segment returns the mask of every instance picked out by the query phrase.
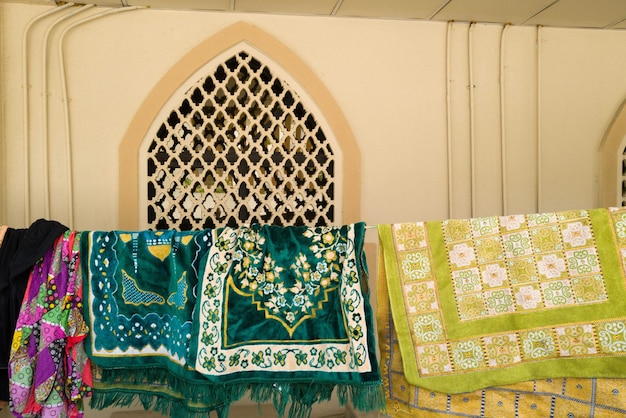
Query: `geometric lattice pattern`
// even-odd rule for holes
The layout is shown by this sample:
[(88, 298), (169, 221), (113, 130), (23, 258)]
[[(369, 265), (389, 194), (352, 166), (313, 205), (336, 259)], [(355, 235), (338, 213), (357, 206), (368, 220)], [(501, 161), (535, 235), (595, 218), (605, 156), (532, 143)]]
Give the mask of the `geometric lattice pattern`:
[(573, 210), (567, 212), (486, 217), (482, 218), (446, 220), (442, 222), (455, 298), (461, 321), (521, 312), (540, 311), (576, 305), (607, 302), (607, 294), (603, 282), (597, 247), (588, 212), (583, 210)]
[(219, 65), (209, 74), (187, 90), (179, 105), (171, 111), (156, 133), (148, 148), (147, 163), (147, 220), (149, 229), (167, 229), (188, 230), (257, 223), (263, 224), (324, 226), (332, 224), (335, 219), (335, 157), (331, 146), (318, 122), (285, 80), (278, 78), (268, 67), (248, 52), (241, 51)]

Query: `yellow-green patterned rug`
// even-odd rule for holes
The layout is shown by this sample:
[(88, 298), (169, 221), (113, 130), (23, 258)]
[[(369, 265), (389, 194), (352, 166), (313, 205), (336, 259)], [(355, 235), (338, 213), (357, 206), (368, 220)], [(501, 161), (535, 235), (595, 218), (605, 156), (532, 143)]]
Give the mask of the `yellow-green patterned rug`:
[(624, 267), (626, 254), (626, 209), (594, 209), (564, 212), (409, 223), (378, 226), (383, 256), (380, 280), (387, 280), (390, 302), (406, 379), (409, 384), (445, 393), (461, 393), (491, 386), (555, 377), (624, 377), (626, 372), (626, 296)]
[(403, 364), (392, 318), (385, 280), (378, 283), (378, 307), (377, 312), (380, 353), (380, 364), (387, 405), (386, 415), (392, 418), (440, 418), (449, 416), (478, 418), (489, 417), (537, 417), (548, 418), (575, 417), (596, 418), (626, 416), (626, 379), (608, 378), (551, 378), (529, 381), (501, 386), (494, 386), (467, 393), (451, 394), (439, 392), (414, 386), (407, 382), (403, 370)]

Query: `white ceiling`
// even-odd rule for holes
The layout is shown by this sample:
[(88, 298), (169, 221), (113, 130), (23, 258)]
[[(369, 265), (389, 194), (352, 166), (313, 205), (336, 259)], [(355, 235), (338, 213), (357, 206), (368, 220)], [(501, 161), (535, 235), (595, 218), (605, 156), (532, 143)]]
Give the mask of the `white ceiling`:
[[(626, 0), (100, 0), (96, 0), (97, 5), (110, 6), (149, 6), (154, 8), (211, 10), (229, 12), (239, 12), (369, 18), (413, 19), (418, 20), (479, 22), (488, 23), (509, 23), (515, 25), (537, 25), (563, 27), (616, 29), (626, 29)], [(54, 1), (0, 0), (0, 2), (45, 3), (56, 3)], [(86, 0), (76, 0), (82, 3)]]

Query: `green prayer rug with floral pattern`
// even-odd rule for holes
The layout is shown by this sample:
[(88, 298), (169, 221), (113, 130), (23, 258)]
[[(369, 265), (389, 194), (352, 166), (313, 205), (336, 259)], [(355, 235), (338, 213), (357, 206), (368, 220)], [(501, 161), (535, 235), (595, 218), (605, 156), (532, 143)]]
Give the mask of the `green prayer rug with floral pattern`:
[(406, 378), (409, 384), (447, 393), (467, 392), (490, 386), (515, 383), (535, 379), (558, 377), (626, 377), (626, 294), (624, 269), (626, 264), (626, 209), (592, 209), (549, 213), (379, 225), (379, 237), (383, 252), (381, 280), (386, 280)]
[(335, 227), (286, 227), (253, 225), (249, 227), (219, 229), (214, 232), (214, 244), (207, 255), (199, 285), (190, 353), (195, 369), (210, 381), (228, 385), (249, 387), (254, 401), (273, 401), (279, 413), (284, 414), (287, 404), (292, 403), (288, 415), (292, 417), (307, 417), (313, 403), (330, 398), (331, 393), (336, 389), (341, 403), (351, 402), (355, 408), (366, 411), (381, 409), (384, 405), (380, 375), (376, 358), (372, 315), (366, 281), (366, 267), (363, 249), (364, 223)]

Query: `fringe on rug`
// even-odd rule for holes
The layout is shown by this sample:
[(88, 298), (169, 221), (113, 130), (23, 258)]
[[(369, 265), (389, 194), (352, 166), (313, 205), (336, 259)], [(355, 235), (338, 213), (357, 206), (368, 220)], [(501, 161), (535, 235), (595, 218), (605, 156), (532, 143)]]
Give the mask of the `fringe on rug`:
[(123, 370), (113, 369), (100, 370), (100, 375), (95, 384), (91, 403), (93, 409), (101, 409), (112, 406), (130, 406), (137, 398), (145, 409), (157, 411), (174, 418), (202, 418), (212, 411), (216, 411), (219, 418), (227, 418), (230, 404), (242, 398), (248, 390), (250, 399), (259, 404), (272, 402), (280, 418), (309, 418), (314, 404), (330, 400), (335, 389), (340, 406), (350, 404), (353, 408), (365, 412), (385, 410), (385, 396), (382, 386), (379, 382), (361, 385), (306, 382), (298, 383), (241, 383), (221, 385), (204, 382), (189, 381), (173, 375), (162, 369)]
[(218, 405), (191, 405), (187, 402), (183, 400), (152, 393), (145, 393), (114, 391), (102, 390), (104, 391), (94, 391), (90, 403), (91, 408), (100, 410), (110, 407), (131, 407), (137, 400), (146, 411), (155, 411), (172, 418), (206, 418), (213, 410), (217, 413), (218, 418), (228, 418), (230, 403)]
[[(364, 386), (316, 383), (278, 383), (274, 384), (250, 384), (250, 398), (254, 401), (260, 403), (272, 402), (280, 418), (309, 418), (314, 404), (330, 400), (335, 389), (339, 403), (343, 406), (349, 403), (356, 409), (364, 412), (379, 411), (384, 411), (386, 403), (383, 387), (378, 383)], [(288, 414), (285, 414), (290, 403)]]

